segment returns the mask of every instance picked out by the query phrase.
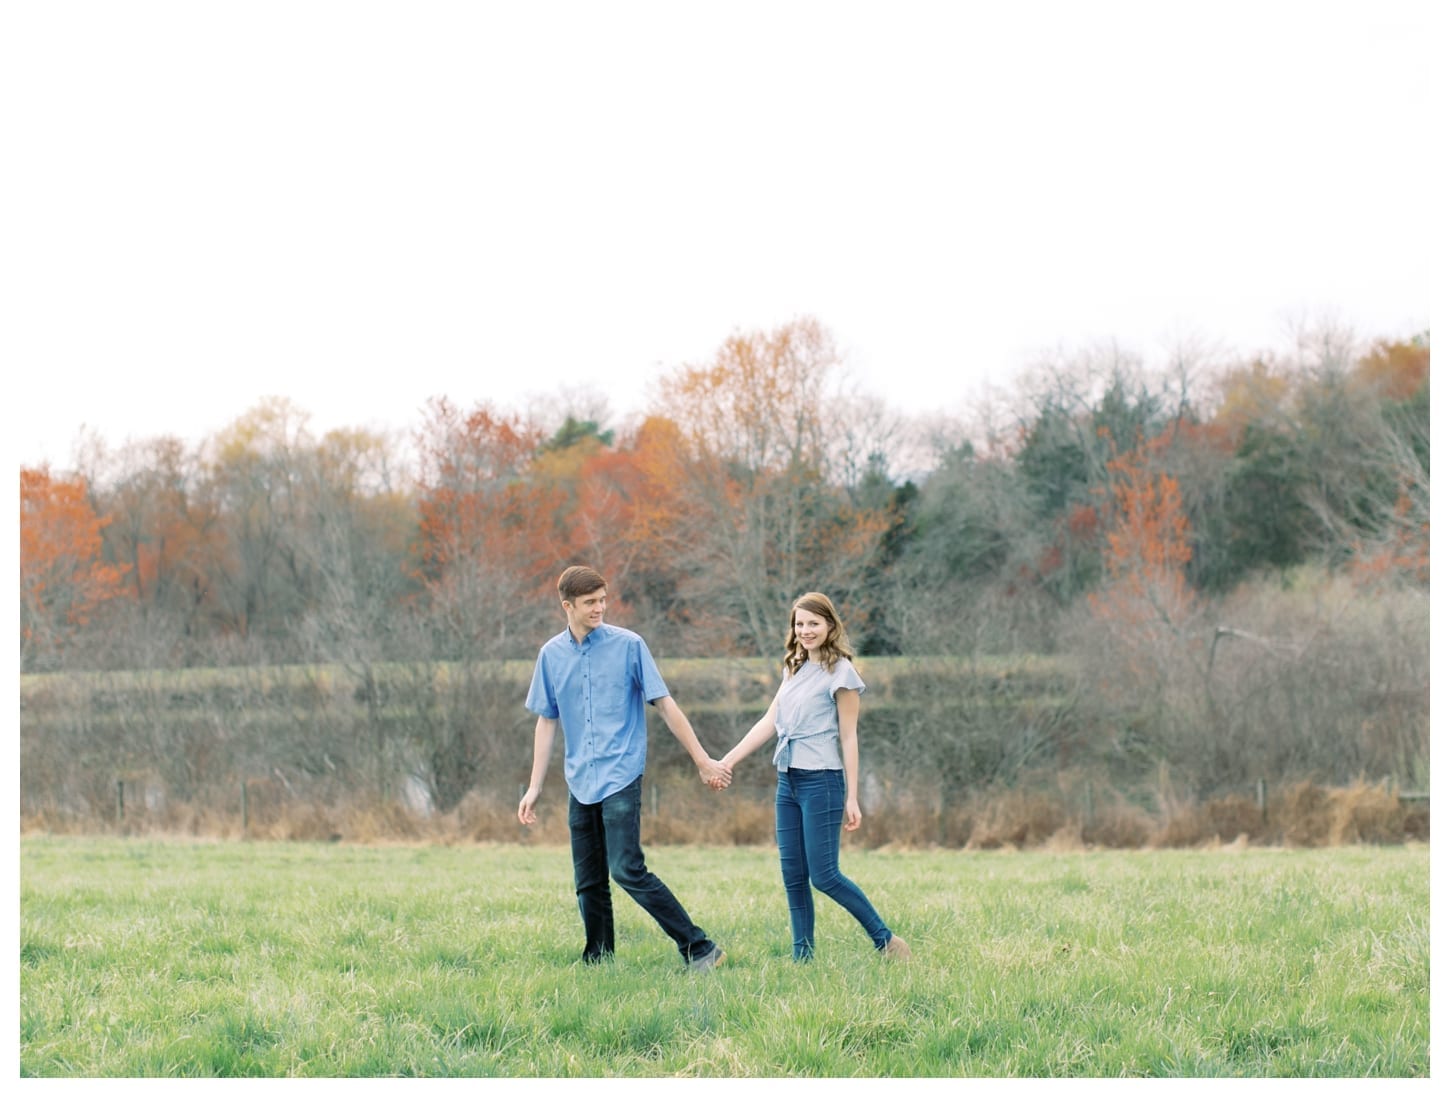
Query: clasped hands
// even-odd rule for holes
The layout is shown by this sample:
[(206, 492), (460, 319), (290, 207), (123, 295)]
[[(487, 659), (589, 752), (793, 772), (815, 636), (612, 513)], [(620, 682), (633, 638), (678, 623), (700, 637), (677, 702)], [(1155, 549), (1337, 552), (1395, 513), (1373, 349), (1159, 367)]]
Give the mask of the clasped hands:
[(698, 765), (698, 769), (702, 782), (717, 791), (727, 788), (730, 784), (732, 776), (732, 765), (726, 762), (709, 759), (706, 763)]

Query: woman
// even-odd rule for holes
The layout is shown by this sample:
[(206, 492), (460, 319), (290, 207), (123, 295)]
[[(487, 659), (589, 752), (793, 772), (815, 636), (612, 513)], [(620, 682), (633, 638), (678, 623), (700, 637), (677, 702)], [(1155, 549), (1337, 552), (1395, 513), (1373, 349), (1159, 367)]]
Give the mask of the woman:
[(891, 932), (860, 888), (839, 871), (840, 826), (851, 832), (860, 826), (857, 728), (860, 694), (866, 686), (851, 662), (852, 650), (837, 611), (828, 596), (813, 592), (802, 595), (793, 603), (785, 643), (783, 681), (767, 712), (720, 762), (730, 768), (775, 735), (777, 743), (774, 759), (777, 768), (776, 835), (791, 921), (794, 959), (807, 962), (815, 953), (813, 886), (840, 904), (859, 921), (879, 952), (893, 960), (906, 960), (911, 952), (906, 942)]

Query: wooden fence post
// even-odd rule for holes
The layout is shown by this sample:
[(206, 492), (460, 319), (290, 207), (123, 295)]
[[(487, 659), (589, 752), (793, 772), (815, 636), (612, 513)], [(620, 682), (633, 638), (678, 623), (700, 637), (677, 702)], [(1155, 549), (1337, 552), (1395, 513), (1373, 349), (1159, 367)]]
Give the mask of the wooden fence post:
[(241, 781), (240, 798), (242, 822), (242, 828), (243, 838), (247, 835), (249, 827), (248, 784), (244, 777)]
[(1267, 804), (1267, 784), (1266, 779), (1261, 778), (1257, 780), (1256, 795), (1257, 804), (1261, 814), (1261, 818), (1262, 822), (1267, 823), (1268, 819)]
[(124, 822), (124, 779), (117, 779), (116, 784), (116, 813), (118, 822)]

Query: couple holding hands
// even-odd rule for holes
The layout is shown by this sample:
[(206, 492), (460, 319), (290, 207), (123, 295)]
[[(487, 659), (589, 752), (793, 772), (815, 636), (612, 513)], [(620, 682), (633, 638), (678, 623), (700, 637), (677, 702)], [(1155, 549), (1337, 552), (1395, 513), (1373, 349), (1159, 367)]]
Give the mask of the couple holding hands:
[(585, 932), (584, 962), (597, 963), (615, 952), (610, 878), (649, 913), (675, 943), (690, 970), (707, 971), (723, 963), (726, 953), (695, 924), (667, 886), (646, 867), (640, 843), (641, 792), (646, 750), (645, 703), (652, 704), (696, 764), (704, 783), (719, 791), (729, 786), (735, 764), (773, 738), (777, 773), (776, 836), (790, 916), (794, 959), (809, 961), (815, 949), (813, 886), (856, 917), (880, 954), (899, 961), (911, 956), (906, 942), (891, 932), (859, 887), (839, 871), (840, 831), (859, 828), (857, 726), (863, 681), (851, 662), (852, 652), (836, 608), (825, 594), (807, 593), (793, 602), (786, 638), (781, 685), (764, 716), (717, 763), (704, 751), (689, 721), (670, 694), (643, 639), (634, 632), (604, 623), (608, 584), (595, 569), (575, 565), (562, 574), (557, 584), (568, 627), (541, 647), (525, 705), (536, 717), (531, 781), (517, 808), (521, 824), (531, 825), (557, 730), (562, 724), (575, 888)]

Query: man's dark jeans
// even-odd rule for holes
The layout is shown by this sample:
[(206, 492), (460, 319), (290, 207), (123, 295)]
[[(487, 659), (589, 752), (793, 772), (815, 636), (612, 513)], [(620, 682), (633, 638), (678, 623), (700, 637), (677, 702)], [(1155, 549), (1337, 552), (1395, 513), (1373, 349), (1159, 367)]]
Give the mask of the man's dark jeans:
[(593, 963), (613, 954), (615, 946), (613, 911), (609, 881), (611, 877), (655, 920), (676, 945), (686, 962), (707, 955), (715, 945), (692, 920), (667, 886), (646, 867), (640, 841), (642, 777), (596, 804), (583, 805), (571, 794), (569, 800), (569, 820), (577, 899), (586, 934), (583, 961)]

